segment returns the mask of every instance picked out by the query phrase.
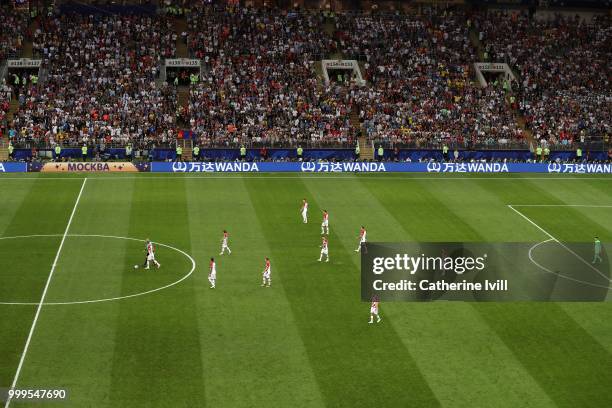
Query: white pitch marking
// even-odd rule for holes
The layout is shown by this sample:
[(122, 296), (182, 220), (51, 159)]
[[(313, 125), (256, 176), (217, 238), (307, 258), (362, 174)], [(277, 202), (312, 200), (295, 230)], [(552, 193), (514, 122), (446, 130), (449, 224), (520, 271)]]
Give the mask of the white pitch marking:
[(608, 289), (608, 290), (612, 290), (612, 286), (605, 286), (597, 284), (584, 281), (574, 278), (557, 273), (541, 265), (533, 259), (532, 252), (534, 249), (545, 243), (553, 241), (554, 243), (554, 239), (548, 239), (535, 244), (530, 248), (528, 252), (528, 256), (531, 262), (539, 268), (549, 273), (562, 278), (590, 286)]
[(587, 261), (577, 254), (571, 249), (564, 244), (533, 221), (511, 205), (506, 205), (516, 213), (526, 220), (545, 234), (569, 252), (575, 256), (583, 263), (590, 268), (596, 272), (605, 279), (612, 282), (612, 280), (606, 276), (600, 271), (592, 265)]
[[(133, 294), (116, 297), (108, 298), (66, 302), (43, 302), (44, 306), (83, 304), (108, 302), (141, 296), (163, 290), (178, 284), (190, 277), (195, 270), (196, 266), (195, 260), (188, 254), (182, 250), (169, 245), (157, 242), (153, 242), (154, 244), (168, 248), (178, 252), (186, 257), (191, 261), (192, 267), (189, 272), (178, 280), (161, 287), (156, 288), (146, 291)], [(145, 240), (134, 238), (108, 235), (88, 234), (68, 234), (67, 237), (91, 237), (108, 238), (129, 240), (141, 242), (145, 242)], [(40, 234), (38, 235), (26, 235), (6, 237), (0, 237), (0, 240), (41, 237), (59, 237), (63, 235), (59, 234)], [(38, 303), (28, 302), (0, 302), (0, 305), (38, 305)]]
[[(67, 235), (78, 206), (88, 178), (85, 178), (82, 184), (78, 195), (74, 205), (61, 241), (48, 277), (39, 303), (38, 304), (34, 318), (22, 353), (20, 359), (11, 387), (13, 389), (15, 388), (28, 351), (29, 347), (45, 298), (62, 249)], [(9, 407), (12, 399), (9, 395), (6, 401), (5, 408)]]
[(580, 204), (513, 204), (510, 206), (517, 207), (574, 207), (595, 208), (612, 208), (612, 205), (600, 205)]
[(20, 177), (7, 177), (0, 175), (0, 181), (5, 180), (76, 180), (81, 181), (88, 177), (30, 177), (26, 176)]

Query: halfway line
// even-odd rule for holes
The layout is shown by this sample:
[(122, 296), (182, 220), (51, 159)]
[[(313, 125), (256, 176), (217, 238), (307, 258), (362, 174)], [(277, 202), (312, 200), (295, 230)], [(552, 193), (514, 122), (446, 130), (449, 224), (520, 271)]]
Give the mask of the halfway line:
[[(54, 260), (39, 303), (38, 304), (34, 319), (27, 338), (17, 369), (15, 376), (11, 385), (13, 390), (16, 386), (33, 335), (47, 292), (62, 249), (67, 236), (78, 205), (88, 178), (84, 178), (78, 195), (70, 216), (56, 255)], [(5, 408), (9, 407), (12, 398), (9, 396), (6, 401)]]

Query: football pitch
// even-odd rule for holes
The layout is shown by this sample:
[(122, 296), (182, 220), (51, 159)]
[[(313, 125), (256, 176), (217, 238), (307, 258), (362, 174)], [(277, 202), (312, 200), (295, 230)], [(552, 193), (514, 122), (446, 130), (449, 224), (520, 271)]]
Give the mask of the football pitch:
[[(536, 242), (551, 238), (573, 242), (612, 241), (612, 177), (501, 175), (296, 175), (290, 174), (162, 175), (36, 175), (0, 177), (0, 387), (67, 389), (66, 401), (45, 402), (43, 406), (104, 407), (612, 407), (612, 303), (476, 302), (381, 303), (381, 324), (368, 324), (370, 304), (360, 301), (360, 256), (355, 252), (360, 225), (366, 226), (369, 241), (398, 242), (421, 241)], [(330, 211), (330, 263), (319, 262), (321, 210)], [(144, 261), (144, 239), (155, 241), (160, 269), (133, 268)], [(265, 256), (272, 262), (272, 288), (260, 287)], [(209, 258), (217, 259), (217, 287), (210, 290), (207, 278)], [(232, 254), (219, 256), (223, 229), (229, 231)], [(310, 202), (309, 223), (303, 225), (299, 211), (302, 197)], [(43, 405), (12, 400), (9, 406), (26, 407)]]

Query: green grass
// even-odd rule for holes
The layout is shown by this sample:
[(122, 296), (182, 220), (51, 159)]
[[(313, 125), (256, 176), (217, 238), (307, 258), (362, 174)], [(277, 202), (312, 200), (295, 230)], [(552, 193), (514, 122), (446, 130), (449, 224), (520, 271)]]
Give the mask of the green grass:
[[(367, 225), (369, 241), (538, 241), (548, 237), (508, 208), (506, 204), (556, 204), (550, 207), (520, 207), (520, 211), (560, 240), (590, 242), (595, 233), (605, 242), (612, 242), (612, 208), (568, 207), (564, 204), (612, 205), (612, 177), (587, 177), (351, 175), (238, 175), (189, 177), (151, 174), (134, 176), (89, 175), (46, 295), (46, 302), (73, 302), (129, 296), (170, 284), (184, 277), (191, 269), (191, 261), (171, 248), (157, 247), (161, 270), (134, 270), (133, 265), (143, 262), (143, 243), (115, 238), (71, 236), (81, 234), (150, 239), (183, 250), (197, 261), (195, 272), (180, 283), (152, 293), (112, 301), (42, 307), (19, 378), (18, 387), (68, 388), (69, 401), (48, 406), (104, 407), (612, 407), (612, 305), (608, 303), (382, 303), (382, 324), (367, 325), (369, 305), (360, 301), (359, 257), (354, 251), (360, 224)], [(52, 236), (0, 240), (0, 302), (25, 302), (33, 305), (0, 305), (0, 388), (12, 384), (42, 293), (84, 178), (80, 175), (50, 176), (42, 174), (0, 179), (0, 237), (40, 234)], [(330, 264), (318, 263), (321, 209), (330, 211)], [(272, 258), (273, 288), (260, 288), (264, 256)], [(207, 288), (208, 259), (213, 256), (218, 260), (217, 290)], [(222, 229), (230, 231), (231, 256), (218, 257)], [(303, 196), (310, 200), (310, 224), (302, 225), (298, 209)], [(40, 406), (13, 402), (12, 407)]]

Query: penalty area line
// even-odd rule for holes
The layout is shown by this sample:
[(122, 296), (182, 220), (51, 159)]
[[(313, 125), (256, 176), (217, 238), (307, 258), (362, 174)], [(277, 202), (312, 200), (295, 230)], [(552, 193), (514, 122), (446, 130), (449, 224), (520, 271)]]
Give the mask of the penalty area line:
[(532, 220), (521, 212), (509, 204), (506, 206), (515, 212), (515, 213), (519, 215), (550, 238), (550, 239), (558, 244), (572, 254), (579, 260), (588, 267), (596, 272), (601, 276), (607, 280), (612, 282), (612, 280), (605, 275), (600, 271), (579, 255), (570, 248), (563, 243)]
[[(61, 241), (55, 257), (39, 302), (37, 306), (36, 312), (22, 353), (19, 362), (13, 381), (10, 388), (13, 389), (16, 387), (29, 347), (33, 334), (35, 330), (40, 313), (46, 297), (47, 292), (59, 259), (61, 252), (75, 214), (88, 178), (84, 178), (78, 195), (74, 205)], [(12, 399), (9, 395), (5, 404), (5, 408), (9, 407)]]

